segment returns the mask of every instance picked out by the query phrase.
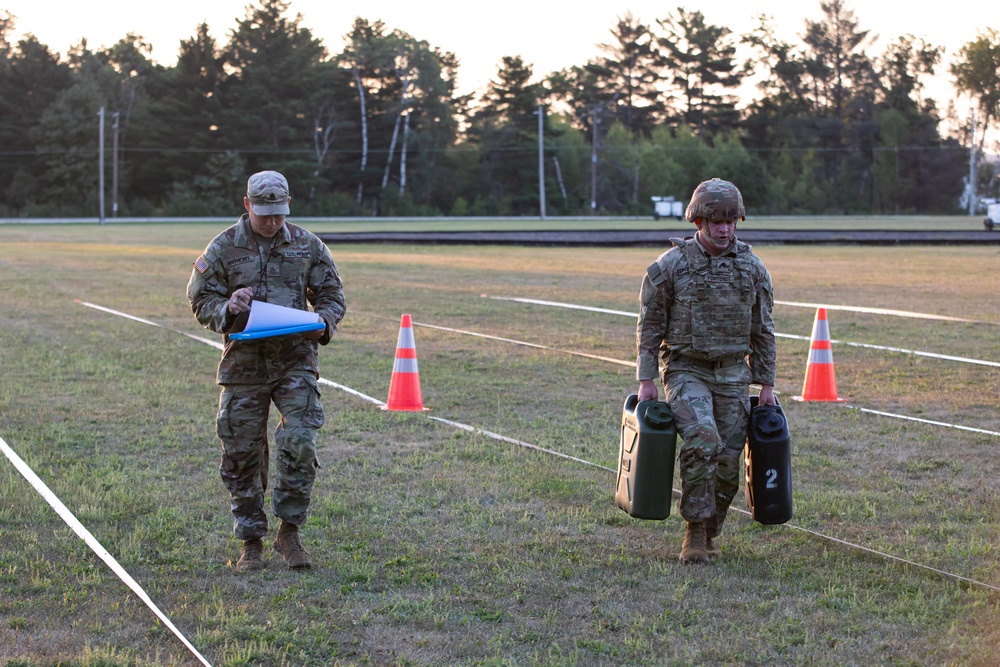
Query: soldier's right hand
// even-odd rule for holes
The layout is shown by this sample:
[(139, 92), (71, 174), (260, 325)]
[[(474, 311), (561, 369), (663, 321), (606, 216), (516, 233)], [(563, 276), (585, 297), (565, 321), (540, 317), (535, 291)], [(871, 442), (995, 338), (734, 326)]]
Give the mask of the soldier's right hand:
[(229, 312), (234, 315), (244, 312), (250, 312), (253, 292), (253, 288), (245, 287), (235, 290), (229, 299), (228, 306)]
[(653, 400), (658, 400), (658, 391), (654, 381), (652, 380), (640, 380), (640, 384), (638, 394), (638, 401)]

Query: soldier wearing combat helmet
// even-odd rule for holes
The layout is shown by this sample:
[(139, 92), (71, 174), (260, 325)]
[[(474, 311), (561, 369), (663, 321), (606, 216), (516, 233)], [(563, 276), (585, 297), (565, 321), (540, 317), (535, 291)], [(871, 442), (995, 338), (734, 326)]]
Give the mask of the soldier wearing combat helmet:
[(639, 401), (658, 399), (655, 378), (660, 375), (682, 444), (678, 455), (682, 490), (678, 511), (688, 525), (679, 559), (686, 563), (708, 562), (708, 556), (719, 553), (714, 544), (739, 486), (739, 458), (745, 442), (750, 409), (749, 384), (761, 385), (759, 405), (775, 405), (773, 390), (776, 371), (776, 352), (772, 318), (773, 296), (770, 276), (760, 259), (735, 236), (736, 224), (746, 218), (742, 195), (734, 183), (714, 178), (698, 185), (686, 210), (686, 218), (698, 228), (694, 237), (670, 240), (675, 245), (647, 268), (640, 292), (640, 312), (637, 324), (637, 372)]

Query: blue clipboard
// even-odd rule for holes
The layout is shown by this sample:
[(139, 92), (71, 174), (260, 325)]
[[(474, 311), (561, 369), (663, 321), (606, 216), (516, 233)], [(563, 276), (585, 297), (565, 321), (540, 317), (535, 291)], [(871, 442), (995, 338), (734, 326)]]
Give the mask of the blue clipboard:
[(271, 337), (323, 329), (327, 328), (325, 322), (310, 323), (279, 328), (248, 331), (230, 334), (229, 338), (235, 340), (251, 340)]

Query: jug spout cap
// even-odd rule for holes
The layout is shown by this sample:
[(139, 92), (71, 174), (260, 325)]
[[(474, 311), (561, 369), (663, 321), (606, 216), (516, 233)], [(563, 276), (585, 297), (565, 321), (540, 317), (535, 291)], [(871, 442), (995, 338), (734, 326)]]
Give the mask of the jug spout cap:
[(785, 420), (781, 413), (776, 410), (768, 411), (767, 417), (758, 423), (758, 427), (763, 433), (770, 434), (782, 431), (785, 427)]
[(647, 407), (643, 416), (644, 421), (650, 426), (654, 428), (664, 428), (668, 427), (672, 420), (672, 415), (667, 405), (661, 402), (655, 402)]

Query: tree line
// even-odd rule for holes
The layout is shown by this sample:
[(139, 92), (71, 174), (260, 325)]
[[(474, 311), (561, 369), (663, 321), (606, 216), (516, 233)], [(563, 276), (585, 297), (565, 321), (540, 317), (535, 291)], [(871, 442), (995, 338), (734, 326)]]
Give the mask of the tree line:
[[(237, 214), (247, 174), (273, 168), (289, 176), (297, 215), (539, 215), (539, 172), (544, 177), (545, 208), (550, 215), (649, 214), (651, 195), (686, 198), (699, 181), (713, 175), (737, 182), (754, 214), (888, 214), (960, 212), (971, 197), (1000, 195), (992, 163), (982, 160), (984, 131), (1000, 118), (1000, 32), (990, 29), (965, 45), (950, 68), (957, 93), (971, 96), (977, 116), (951, 137), (942, 132), (944, 110), (923, 94), (925, 81), (941, 69), (943, 49), (904, 34), (872, 56), (874, 39), (841, 0), (820, 1), (820, 19), (806, 22), (798, 44), (778, 39), (767, 16), (746, 36), (707, 22), (702, 12), (679, 9), (649, 24), (628, 13), (618, 19), (590, 62), (540, 77), (520, 56), (506, 56), (485, 90), (472, 96), (455, 92), (459, 58), (403, 31), (358, 17), (334, 54), (292, 13), (289, 0), (257, 0), (219, 44), (204, 23), (180, 45), (176, 64), (164, 66), (151, 61), (151, 44), (131, 33), (109, 48), (92, 50), (84, 39), (61, 57), (31, 35), (11, 45), (15, 16), (0, 11), (0, 216), (94, 216), (98, 211), (99, 110), (105, 110), (106, 175), (112, 214), (191, 216)], [(740, 107), (737, 90), (756, 79), (758, 94)], [(743, 61), (736, 54), (741, 44), (754, 55)], [(969, 187), (970, 164), (979, 167)]]

